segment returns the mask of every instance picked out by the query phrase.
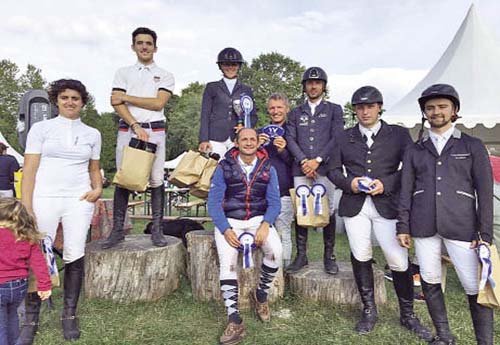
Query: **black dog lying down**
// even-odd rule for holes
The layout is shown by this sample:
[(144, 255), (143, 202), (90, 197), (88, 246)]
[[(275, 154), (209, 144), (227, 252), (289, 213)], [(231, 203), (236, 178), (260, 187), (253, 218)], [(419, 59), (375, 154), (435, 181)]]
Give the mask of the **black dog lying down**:
[[(195, 221), (188, 219), (179, 219), (177, 220), (163, 220), (161, 225), (163, 234), (173, 236), (179, 238), (183, 241), (184, 246), (187, 247), (186, 236), (187, 233), (194, 230), (204, 230), (204, 227), (199, 223)], [(154, 223), (149, 222), (146, 227), (144, 231), (145, 234), (151, 234), (151, 230)]]

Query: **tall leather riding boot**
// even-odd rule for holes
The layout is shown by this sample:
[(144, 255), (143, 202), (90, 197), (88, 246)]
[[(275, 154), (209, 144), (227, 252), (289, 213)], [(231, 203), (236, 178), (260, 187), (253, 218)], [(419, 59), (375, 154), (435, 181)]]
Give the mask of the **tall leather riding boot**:
[(324, 255), (324, 266), (326, 273), (336, 275), (339, 270), (334, 253), (335, 240), (336, 220), (335, 215), (330, 216), (330, 221), (328, 225), (323, 228)]
[(409, 268), (404, 272), (392, 271), (393, 283), (398, 299), (400, 311), (400, 321), (401, 325), (413, 332), (421, 339), (428, 342), (434, 340), (431, 331), (422, 325), (414, 313), (413, 306), (414, 295), (413, 276)]
[(117, 186), (115, 188), (113, 200), (113, 228), (111, 233), (108, 238), (103, 242), (101, 246), (103, 249), (107, 249), (111, 248), (115, 246), (119, 243), (124, 240), (125, 237), (123, 229), (128, 205), (128, 201), (130, 190)]
[(494, 312), (492, 308), (485, 307), (477, 303), (478, 295), (468, 295), (469, 305), (470, 310), (474, 328), (474, 331), (477, 342), (478, 345), (493, 345), (493, 340), (494, 336), (493, 331), (494, 324), (493, 320), (494, 316)]
[(295, 236), (296, 240), (297, 254), (292, 264), (287, 267), (286, 270), (289, 273), (293, 273), (298, 271), (303, 267), (308, 265), (308, 260), (306, 252), (307, 252), (307, 247), (308, 229), (299, 225), (295, 225)]
[(355, 330), (360, 334), (365, 334), (372, 331), (377, 321), (378, 314), (375, 302), (374, 283), (372, 260), (363, 262), (359, 261), (351, 254), (351, 261), (355, 280), (358, 288), (363, 306), (363, 311), (361, 319), (356, 325)]
[(38, 292), (27, 293), (25, 300), (25, 320), (22, 326), (18, 340), (17, 339), (16, 345), (32, 345), (39, 325), (39, 315), (41, 307), (41, 300), (37, 293)]
[(76, 316), (77, 305), (83, 280), (84, 270), (84, 256), (79, 259), (65, 265), (63, 286), (64, 292), (64, 307), (61, 319), (64, 338), (67, 340), (77, 340), (80, 336), (80, 332), (78, 324), (78, 319)]
[(167, 245), (167, 240), (164, 235), (161, 224), (162, 224), (164, 212), (164, 206), (165, 194), (164, 185), (162, 185), (151, 189), (151, 200), (152, 214), (153, 224), (151, 232), (151, 237), (153, 245), (159, 247), (163, 247)]
[(455, 345), (455, 340), (450, 330), (447, 315), (444, 297), (442, 290), (441, 284), (430, 284), (421, 279), (422, 289), (428, 310), (435, 328), (437, 334), (431, 344), (436, 345)]

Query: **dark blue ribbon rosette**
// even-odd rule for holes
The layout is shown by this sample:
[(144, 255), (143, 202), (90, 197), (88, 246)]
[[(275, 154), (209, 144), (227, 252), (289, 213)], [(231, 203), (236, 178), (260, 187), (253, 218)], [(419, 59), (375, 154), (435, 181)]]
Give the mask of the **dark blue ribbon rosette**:
[(244, 113), (244, 127), (246, 128), (250, 128), (251, 124), (250, 115), (254, 107), (254, 103), (251, 97), (247, 95), (242, 95), (240, 98), (240, 106)]
[(495, 289), (496, 283), (492, 276), (492, 270), (491, 251), (490, 247), (485, 243), (479, 243), (477, 250), (477, 254), (482, 266), (481, 275), (479, 286), (479, 290), (483, 290), (485, 287), (487, 282), (489, 282), (492, 288)]
[(374, 181), (373, 179), (367, 176), (363, 176), (359, 181), (358, 179), (358, 189), (361, 191), (366, 193), (371, 191), (371, 190), (375, 189), (375, 186), (369, 186), (370, 183)]
[(48, 236), (46, 236), (42, 241), (42, 251), (45, 253), (50, 275), (52, 276), (54, 275), (58, 275), (58, 271), (57, 267), (56, 260), (53, 250), (53, 244), (52, 239)]
[(257, 248), (256, 244), (255, 243), (255, 237), (252, 233), (248, 232), (243, 232), (238, 238), (239, 242), (240, 240), (240, 245), (237, 249), (243, 252), (243, 266), (245, 269), (250, 268), (252, 268), (254, 265), (252, 254), (252, 251)]
[(296, 187), (296, 194), (300, 199), (300, 204), (303, 217), (304, 216), (308, 215), (307, 198), (310, 194), (310, 189), (308, 185), (300, 185)]
[(326, 186), (320, 183), (316, 183), (311, 187), (311, 191), (314, 197), (314, 213), (315, 215), (319, 215), (323, 214), (322, 204), (321, 199), (326, 193)]
[(285, 131), (283, 127), (279, 126), (280, 125), (269, 124), (259, 130), (259, 133), (263, 133), (269, 136), (270, 140), (270, 141), (263, 144), (263, 146), (265, 146), (273, 142), (274, 138), (278, 137), (282, 137), (285, 135)]

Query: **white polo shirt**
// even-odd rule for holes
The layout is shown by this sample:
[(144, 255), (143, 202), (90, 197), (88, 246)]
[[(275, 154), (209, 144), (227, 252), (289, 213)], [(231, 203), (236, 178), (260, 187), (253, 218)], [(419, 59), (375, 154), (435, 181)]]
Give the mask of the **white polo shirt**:
[(89, 160), (99, 160), (101, 148), (101, 136), (98, 130), (82, 123), (80, 119), (73, 120), (60, 116), (55, 118), (35, 123), (28, 133), (25, 154), (41, 154), (40, 164), (36, 174), (34, 196), (41, 197), (78, 197), (91, 190), (89, 170)]
[[(173, 74), (160, 68), (154, 63), (145, 66), (138, 62), (134, 65), (120, 68), (115, 75), (112, 86), (113, 90), (117, 90), (124, 91), (127, 95), (148, 98), (155, 98), (159, 90), (164, 90), (173, 93), (175, 83)], [(131, 105), (127, 104), (129, 110), (134, 117), (139, 122), (147, 122), (162, 121), (166, 119), (163, 110), (157, 111), (149, 110)]]

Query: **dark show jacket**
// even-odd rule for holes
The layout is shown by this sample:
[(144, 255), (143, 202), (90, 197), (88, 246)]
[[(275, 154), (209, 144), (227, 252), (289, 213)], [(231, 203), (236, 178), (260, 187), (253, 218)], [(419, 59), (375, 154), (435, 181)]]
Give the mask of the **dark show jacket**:
[[(395, 219), (397, 215), (397, 205), (399, 194), (401, 175), (399, 168), (404, 156), (405, 149), (413, 143), (408, 129), (395, 125), (389, 125), (381, 120), (381, 126), (370, 148), (367, 145), (357, 125), (344, 131), (337, 141), (336, 149), (337, 154), (333, 155), (330, 165), (332, 169), (328, 174), (329, 179), (343, 191), (339, 207), (339, 216), (352, 217), (358, 214), (361, 210), (366, 197), (365, 193), (354, 193), (351, 188), (351, 184), (354, 177), (368, 176), (374, 179), (378, 179), (384, 184), (384, 193), (372, 197), (375, 206), (380, 215), (387, 219)], [(348, 173), (346, 178), (343, 173), (343, 165)]]
[[(236, 126), (238, 117), (233, 109), (233, 100), (239, 100), (241, 95), (245, 94), (249, 96), (253, 99), (253, 93), (250, 87), (242, 84), (237, 80), (232, 93), (230, 93), (223, 79), (217, 81), (208, 83), (205, 88), (203, 95), (200, 119), (199, 142), (206, 142), (210, 140), (221, 142), (225, 141), (229, 137), (233, 140), (235, 135), (234, 127)], [(251, 114), (251, 121), (252, 129), (257, 125), (257, 115), (254, 103), (254, 108)]]
[(286, 126), (286, 133), (285, 137), (288, 149), (294, 159), (292, 166), (292, 172), (293, 176), (302, 176), (304, 175), (301, 169), (300, 162), (305, 159), (313, 159), (320, 156), (323, 160), (317, 171), (320, 175), (326, 176), (328, 169), (328, 163), (335, 146), (335, 137), (343, 131), (344, 122), (342, 109), (340, 105), (323, 100), (316, 108), (315, 115), (311, 115), (311, 110), (307, 102), (300, 106), (293, 109), (288, 115), (288, 120)]
[(398, 234), (410, 234), (414, 237), (430, 237), (438, 234), (447, 239), (465, 241), (477, 240), (479, 231), (482, 239), (491, 243), (493, 227), (493, 181), (492, 172), (486, 148), (480, 140), (470, 136), (455, 129), (439, 156), (427, 132), (422, 139), (408, 148), (403, 164), (397, 228)]

